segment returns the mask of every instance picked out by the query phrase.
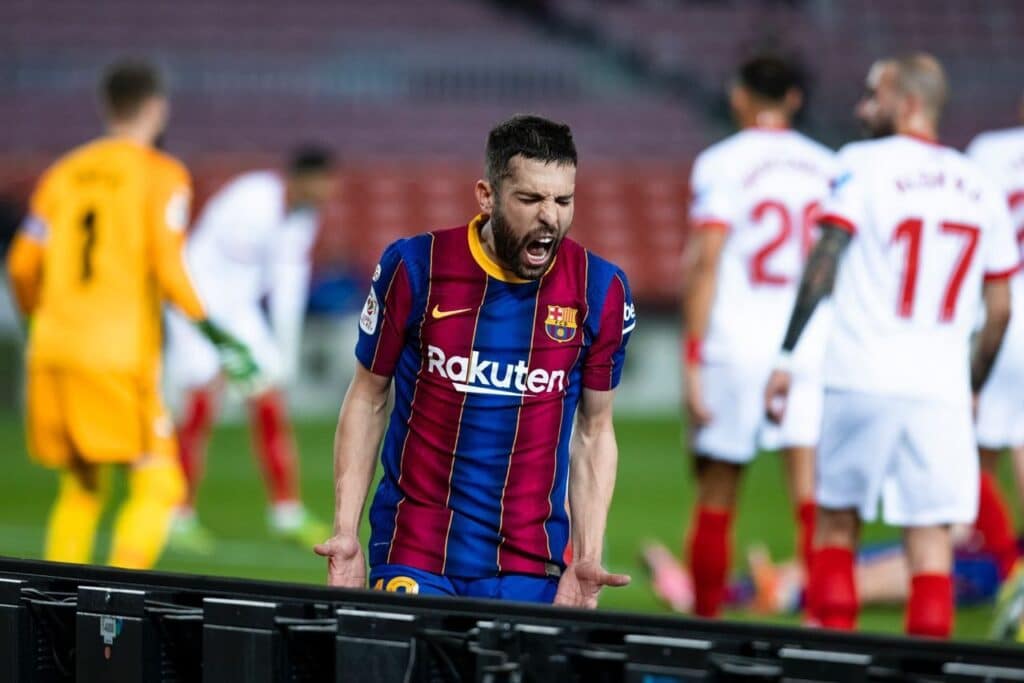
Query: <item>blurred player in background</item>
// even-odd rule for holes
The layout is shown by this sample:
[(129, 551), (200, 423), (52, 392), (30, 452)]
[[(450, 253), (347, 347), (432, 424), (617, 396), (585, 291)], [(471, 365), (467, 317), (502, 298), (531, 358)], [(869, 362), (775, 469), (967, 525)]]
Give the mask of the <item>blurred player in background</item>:
[[(283, 389), (296, 377), (311, 267), (311, 253), (319, 224), (319, 211), (333, 192), (333, 158), (327, 149), (311, 145), (295, 150), (285, 173), (267, 170), (239, 175), (209, 199), (186, 243), (187, 264), (201, 294), (216, 317), (251, 349), (260, 367), (262, 383), (246, 396), (255, 450), (261, 465), (270, 500), (269, 523), (272, 533), (309, 547), (328, 536), (330, 527), (314, 518), (300, 501), (298, 461)], [(194, 505), (204, 470), (207, 442), (216, 414), (222, 385), (214, 348), (173, 310), (168, 317), (168, 374), (173, 386), (187, 390), (179, 431), (180, 458), (188, 483), (187, 500), (177, 514), (171, 537), (172, 548), (209, 553), (214, 538), (198, 521)]]
[(733, 111), (741, 131), (705, 150), (696, 160), (692, 176), (691, 241), (692, 265), (682, 302), (685, 327), (685, 400), (690, 421), (697, 482), (696, 508), (692, 517), (687, 554), (693, 575), (696, 614), (715, 617), (720, 611), (730, 562), (731, 528), (741, 473), (761, 447), (784, 448), (790, 494), (795, 507), (801, 555), (809, 552), (814, 520), (813, 463), (821, 416), (822, 388), (820, 376), (826, 320), (817, 315), (798, 352), (791, 409), (780, 429), (771, 429), (763, 415), (763, 390), (791, 311), (804, 261), (816, 237), (813, 231), (820, 202), (827, 196), (834, 163), (831, 151), (790, 128), (791, 119), (802, 103), (795, 67), (775, 57), (757, 57), (740, 66), (731, 94)]
[[(978, 397), (976, 425), (982, 469), (978, 520), (975, 525), (988, 549), (999, 557), (1000, 574), (1004, 579), (1009, 575), (1018, 559), (1018, 547), (1014, 538), (1012, 516), (999, 488), (996, 476), (999, 457), (1004, 449), (1011, 449), (1017, 484), (1017, 500), (1024, 498), (1024, 359), (1024, 273), (1018, 273), (1011, 280), (1013, 314), (990, 378)], [(980, 134), (968, 147), (967, 154), (987, 171), (1004, 190), (1014, 222), (1019, 247), (1024, 241), (1024, 125)], [(1014, 586), (1008, 587), (1002, 596), (1004, 609), (997, 620), (996, 632), (1017, 638), (1024, 609), (1024, 573)], [(1024, 124), (1024, 96), (1020, 102), (1020, 117)]]
[[(766, 389), (765, 409), (774, 420), (782, 420), (791, 383), (792, 353), (818, 302), (833, 289), (834, 318), (825, 363), (826, 394), (817, 468), (818, 522), (807, 590), (808, 616), (812, 622), (835, 628), (855, 628), (859, 608), (853, 568), (861, 521), (874, 520), (881, 502), (885, 522), (903, 528), (910, 582), (905, 628), (910, 634), (948, 637), (953, 627), (952, 524), (972, 524), (978, 509), (978, 461), (972, 423), (972, 395), (983, 387), (999, 349), (1010, 312), (1010, 280), (1020, 261), (1003, 192), (963, 155), (937, 143), (938, 121), (948, 93), (943, 69), (932, 56), (917, 54), (876, 64), (864, 107), (873, 109), (878, 130), (895, 134), (845, 146), (839, 153), (840, 170), (821, 218), (822, 235), (808, 262), (777, 366)], [(982, 292), (987, 316), (970, 364), (969, 342)]]
[(61, 469), (59, 492), (50, 516), (45, 545), (45, 559), (83, 563), (90, 561), (98, 521), (108, 492), (108, 464), (128, 465), (128, 495), (116, 519), (109, 563), (119, 567), (150, 568), (164, 546), (173, 511), (186, 493), (176, 454), (173, 424), (162, 402), (160, 389), (161, 307), (165, 300), (179, 308), (211, 342), (233, 378), (247, 380), (257, 372), (246, 349), (206, 320), (207, 311), (190, 282), (181, 255), (192, 189), (186, 168), (153, 146), (166, 125), (169, 108), (159, 74), (147, 63), (128, 61), (113, 65), (102, 79), (101, 96), (109, 134), (68, 153), (45, 172), (32, 196), (30, 214), (10, 250), (8, 267), (19, 308), (30, 318), (27, 357), (27, 435), (30, 454), (41, 465)]
[[(1018, 493), (1024, 490), (1024, 273), (1017, 273), (1011, 280), (1013, 309), (1005, 340), (996, 359), (990, 378), (979, 395), (977, 409), (977, 436), (982, 464), (979, 515), (976, 525), (986, 544), (1000, 559), (1001, 574), (1007, 577), (1017, 558), (1017, 549), (1009, 510), (999, 490), (995, 475), (999, 456), (1004, 449), (1011, 449), (1018, 480)], [(1004, 190), (1013, 219), (1018, 246), (1024, 241), (1024, 126), (985, 133), (977, 137), (967, 148), (968, 156), (982, 166)], [(1024, 120), (1024, 99), (1021, 100), (1021, 115)]]
[[(341, 409), (335, 445), (336, 497), (335, 536), (315, 549), (328, 559), (328, 579), (331, 585), (357, 587), (366, 585), (366, 567), (358, 536), (363, 506), (376, 466), (382, 436), (384, 474), (371, 506), (370, 581), (377, 590), (504, 599), (595, 607), (601, 587), (626, 585), (630, 577), (607, 573), (601, 565), (606, 520), (618, 463), (611, 404), (636, 316), (623, 271), (566, 238), (573, 219), (577, 155), (569, 126), (533, 116), (517, 116), (498, 125), (488, 136), (486, 179), (478, 181), (475, 193), (482, 213), (467, 225), (401, 240), (385, 249), (361, 317), (357, 370)], [(395, 403), (389, 422), (386, 407), (392, 377), (395, 382)], [(574, 558), (567, 566), (563, 555), (571, 534)]]

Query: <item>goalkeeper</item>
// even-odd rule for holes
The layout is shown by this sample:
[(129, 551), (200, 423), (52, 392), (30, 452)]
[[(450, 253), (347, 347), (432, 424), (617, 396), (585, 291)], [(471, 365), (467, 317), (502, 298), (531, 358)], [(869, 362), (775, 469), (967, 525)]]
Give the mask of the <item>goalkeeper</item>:
[(60, 470), (59, 490), (49, 518), (44, 555), (47, 560), (86, 563), (91, 559), (97, 525), (108, 494), (110, 464), (128, 467), (128, 495), (116, 517), (109, 564), (142, 570), (154, 566), (165, 544), (174, 509), (185, 497), (185, 487), (176, 452), (173, 424), (163, 404), (160, 391), (161, 309), (163, 300), (176, 305), (216, 345), (227, 374), (243, 384), (253, 380), (258, 371), (246, 348), (211, 322), (187, 275), (181, 255), (191, 192), (190, 176), (178, 161), (154, 148), (168, 117), (168, 103), (158, 72), (149, 64), (134, 61), (114, 64), (101, 80), (100, 97), (107, 120), (107, 135), (69, 152), (45, 172), (32, 195), (29, 214), (9, 250), (8, 270), (19, 309), (30, 318), (27, 352), (27, 438), (30, 455), (37, 463)]

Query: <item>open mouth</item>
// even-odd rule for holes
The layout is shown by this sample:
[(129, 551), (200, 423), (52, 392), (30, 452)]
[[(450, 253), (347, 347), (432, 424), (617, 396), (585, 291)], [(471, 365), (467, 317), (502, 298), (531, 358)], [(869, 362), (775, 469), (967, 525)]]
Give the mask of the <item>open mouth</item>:
[(548, 262), (555, 243), (554, 237), (547, 236), (535, 239), (527, 243), (525, 249), (526, 261), (533, 266), (541, 266)]

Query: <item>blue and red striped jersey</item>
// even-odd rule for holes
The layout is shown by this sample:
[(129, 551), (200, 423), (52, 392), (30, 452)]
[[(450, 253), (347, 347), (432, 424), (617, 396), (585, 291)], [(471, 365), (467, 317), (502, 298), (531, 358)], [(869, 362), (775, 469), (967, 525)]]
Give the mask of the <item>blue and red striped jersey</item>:
[(480, 242), (479, 230), (487, 216), (478, 216), (468, 225), (396, 241), (384, 251), (360, 319), (356, 356), (371, 373), (394, 377), (395, 401), (382, 449), (383, 475), (371, 506), (370, 565), (401, 564), (437, 574), (470, 578), (509, 573), (553, 575), (564, 569), (563, 554), (569, 538), (567, 499), (570, 434), (582, 388), (604, 391), (617, 387), (635, 314), (626, 278), (620, 269), (565, 238), (550, 269), (536, 281), (518, 280), (488, 257)]

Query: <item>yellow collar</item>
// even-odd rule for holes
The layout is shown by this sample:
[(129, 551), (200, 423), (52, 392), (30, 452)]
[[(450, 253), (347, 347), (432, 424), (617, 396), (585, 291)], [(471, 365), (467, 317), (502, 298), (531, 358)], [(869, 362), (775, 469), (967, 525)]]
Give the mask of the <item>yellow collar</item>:
[(470, 251), (477, 264), (490, 276), (504, 282), (521, 284), (531, 282), (523, 279), (506, 270), (489, 257), (481, 242), (480, 235), (480, 230), (490, 218), (487, 214), (479, 214), (468, 225), (468, 242)]

